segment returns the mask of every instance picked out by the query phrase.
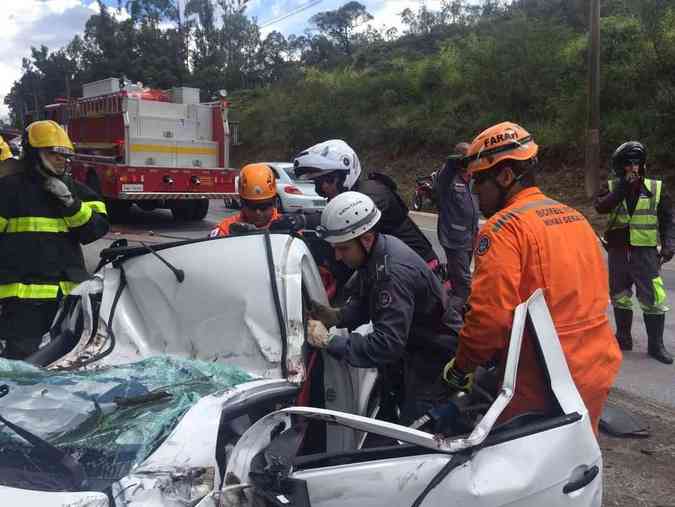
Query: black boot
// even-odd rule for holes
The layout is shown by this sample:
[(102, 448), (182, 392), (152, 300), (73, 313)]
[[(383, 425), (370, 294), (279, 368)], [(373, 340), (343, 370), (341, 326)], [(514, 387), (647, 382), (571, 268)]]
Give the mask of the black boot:
[(616, 337), (621, 350), (628, 351), (632, 350), (633, 346), (633, 342), (631, 333), (631, 329), (633, 317), (633, 311), (631, 310), (614, 307), (614, 312), (616, 324)]
[(648, 354), (664, 364), (673, 364), (673, 358), (666, 350), (664, 346), (663, 339), (665, 320), (665, 315), (644, 314), (644, 320), (648, 338)]

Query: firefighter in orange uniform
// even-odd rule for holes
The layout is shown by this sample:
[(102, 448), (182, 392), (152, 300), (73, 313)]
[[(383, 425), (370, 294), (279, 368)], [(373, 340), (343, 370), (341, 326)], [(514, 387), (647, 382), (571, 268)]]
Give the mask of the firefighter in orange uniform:
[[(487, 129), (475, 138), (465, 160), (472, 175), (474, 190), (478, 195), (480, 209), (488, 220), (480, 231), (475, 252), (476, 263), (466, 320), (461, 331), (457, 356), (444, 367), (443, 377), (453, 389), (470, 390), (475, 367), (495, 360), (503, 374), (514, 309), (539, 288), (543, 289), (571, 374), (586, 405), (596, 435), (603, 406), (620, 367), (622, 356), (606, 316), (609, 298), (607, 271), (597, 238), (588, 222), (578, 211), (546, 196), (534, 185), (538, 147), (529, 133), (514, 123), (504, 122)], [(529, 411), (550, 411), (554, 409), (533, 337), (525, 335), (519, 364), (514, 397), (501, 415), (502, 421)]]
[(210, 237), (226, 236), (230, 235), (230, 228), (234, 223), (249, 224), (257, 229), (268, 229), (272, 223), (280, 218), (276, 205), (277, 201), (276, 180), (273, 172), (269, 166), (263, 163), (246, 164), (241, 170), (239, 177), (239, 193), (242, 207), (241, 212), (223, 219), (211, 233)]

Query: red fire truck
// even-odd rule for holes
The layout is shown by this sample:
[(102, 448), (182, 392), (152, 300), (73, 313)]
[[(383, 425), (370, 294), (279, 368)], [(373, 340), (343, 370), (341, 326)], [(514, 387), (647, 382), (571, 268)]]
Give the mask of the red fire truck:
[(224, 95), (216, 102), (199, 103), (199, 89), (186, 87), (174, 88), (168, 91), (144, 88), (140, 83), (134, 84), (115, 78), (111, 78), (83, 85), (83, 97), (75, 100), (60, 100), (46, 107), (46, 117), (64, 125), (75, 146), (76, 154), (71, 163), (72, 176), (99, 192), (106, 200), (111, 218), (126, 216), (131, 205), (135, 204), (144, 210), (169, 208), (177, 220), (198, 220), (206, 217), (210, 199), (230, 198), (235, 195), (235, 171), (229, 169), (230, 130), (228, 120), (228, 105)]

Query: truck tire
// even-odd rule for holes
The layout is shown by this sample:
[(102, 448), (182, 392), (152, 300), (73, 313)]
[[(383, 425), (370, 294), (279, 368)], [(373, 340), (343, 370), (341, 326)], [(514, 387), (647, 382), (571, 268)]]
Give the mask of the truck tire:
[(206, 216), (208, 212), (209, 206), (209, 199), (200, 199), (198, 200), (190, 202), (193, 206), (192, 213), (192, 220), (203, 220)]
[(132, 203), (128, 201), (120, 200), (107, 200), (106, 204), (109, 220), (112, 223), (122, 223), (128, 221), (130, 216), (130, 211)]
[(181, 201), (177, 200), (170, 204), (170, 207), (174, 220), (179, 221), (188, 221), (192, 219), (193, 213), (193, 207), (191, 206), (189, 201)]
[(411, 206), (413, 210), (418, 211), (422, 209), (423, 205), (423, 197), (417, 192), (415, 192), (411, 201)]

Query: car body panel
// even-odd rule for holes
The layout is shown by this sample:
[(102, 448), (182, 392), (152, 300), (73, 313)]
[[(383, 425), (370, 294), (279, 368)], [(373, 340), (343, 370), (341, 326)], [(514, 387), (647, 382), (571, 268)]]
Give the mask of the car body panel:
[[(311, 254), (302, 240), (285, 234), (269, 234), (274, 274), (288, 345), (289, 373), (284, 379), (281, 368), (281, 334), (272, 294), (272, 285), (265, 250), (265, 233), (246, 236), (206, 239), (172, 245), (156, 246), (158, 255), (185, 274), (181, 283), (167, 266), (149, 251), (116, 262), (103, 268), (94, 279), (80, 285), (72, 294), (80, 300), (63, 322), (65, 327), (72, 326), (82, 315), (86, 328), (73, 351), (53, 362), (49, 369), (76, 368), (73, 377), (86, 377), (88, 371), (104, 371), (161, 357), (176, 357), (218, 362), (245, 370), (258, 379), (201, 397), (187, 410), (160, 444), (141, 462), (112, 485), (116, 506), (139, 505), (193, 505), (202, 500), (209, 503), (208, 493), (219, 489), (222, 472), (216, 448), (222, 430), (220, 416), (225, 412), (246, 404), (258, 394), (270, 395), (296, 393), (305, 378), (303, 366), (304, 322), (304, 297), (328, 305), (321, 278)], [(376, 378), (376, 371), (355, 369), (324, 355), (325, 391), (332, 393), (327, 405), (338, 410), (353, 411), (365, 410)], [(56, 494), (0, 486), (0, 505), (91, 505), (107, 497), (95, 491)], [(354, 429), (334, 427), (327, 434), (327, 448), (337, 450), (351, 448), (358, 438)], [(61, 426), (80, 425), (81, 413), (72, 411), (63, 414), (63, 421), (52, 432), (63, 433)], [(96, 297), (101, 298), (99, 333), (90, 339), (97, 317), (92, 311)], [(50, 398), (59, 403), (73, 395), (50, 385)], [(236, 420), (237, 431), (243, 433), (254, 420), (246, 413)], [(91, 400), (78, 400), (91, 413), (98, 411)], [(81, 361), (93, 358), (110, 347), (109, 352), (88, 365)], [(114, 340), (105, 330), (110, 321), (114, 334)], [(79, 384), (68, 382), (76, 392)], [(30, 413), (21, 422), (30, 422)]]
[(3, 506), (14, 506), (69, 507), (109, 507), (108, 497), (104, 493), (90, 492), (51, 492), (27, 490), (2, 486), (0, 484), (0, 498)]
[[(267, 378), (280, 378), (282, 349), (279, 327), (267, 264), (264, 233), (248, 236), (216, 238), (163, 249), (159, 253), (161, 257), (184, 272), (185, 278), (182, 283), (155, 255), (142, 255), (124, 261), (125, 285), (116, 304), (112, 326), (115, 337), (114, 351), (100, 361), (100, 365), (128, 363), (159, 354), (169, 354), (235, 365), (256, 375)], [(284, 319), (288, 344), (287, 356), (297, 369), (304, 339), (302, 304), (303, 283), (310, 298), (326, 304), (327, 300), (318, 270), (304, 242), (288, 235), (273, 234), (269, 236), (273, 254), (277, 287)], [(109, 266), (103, 270), (104, 284), (100, 316), (107, 323), (121, 282), (121, 269)], [(70, 353), (52, 366), (63, 366), (75, 360)], [(303, 373), (299, 370), (297, 382), (302, 380)], [(73, 354), (83, 354), (80, 349)]]
[[(270, 444), (270, 431), (284, 421), (288, 426), (299, 417), (320, 420), (412, 444), (410, 455), (386, 459), (368, 458), (358, 450), (339, 459), (340, 465), (330, 465), (319, 459), (315, 468), (306, 464), (299, 469), (290, 469), (288, 479), (304, 481), (313, 507), (411, 505), (431, 481), (431, 475), (454, 459), (456, 464), (436, 487), (425, 493), (424, 506), (444, 506), (453, 498), (453, 504), (469, 507), (506, 506), (518, 507), (551, 506), (600, 507), (602, 500), (602, 458), (587, 412), (570, 374), (542, 291), (538, 290), (516, 309), (502, 391), (469, 436), (443, 438), (402, 426), (355, 415), (307, 407), (292, 407), (268, 415), (257, 422), (243, 435), (233, 450), (226, 474), (237, 481), (256, 483), (250, 475), (252, 459)], [(534, 423), (524, 423), (521, 430), (507, 423), (496, 427), (495, 422), (512, 395), (523, 333), (528, 315), (532, 322), (551, 381), (552, 392), (562, 409), (559, 417), (541, 415), (533, 416)], [(246, 505), (252, 490), (247, 490), (246, 496), (238, 495), (229, 505)], [(588, 476), (587, 483), (573, 484)], [(574, 491), (562, 492), (565, 485)]]

